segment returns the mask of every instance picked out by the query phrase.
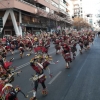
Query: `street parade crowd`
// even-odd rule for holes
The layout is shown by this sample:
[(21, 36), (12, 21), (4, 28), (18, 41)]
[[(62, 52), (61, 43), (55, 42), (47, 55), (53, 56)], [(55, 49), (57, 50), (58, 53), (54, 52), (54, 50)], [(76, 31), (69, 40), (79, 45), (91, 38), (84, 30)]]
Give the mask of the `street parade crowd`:
[(51, 42), (53, 43), (56, 50), (56, 54), (59, 55), (61, 54), (66, 63), (65, 69), (70, 69), (70, 63), (74, 60), (76, 56), (77, 48), (76, 46), (79, 45), (80, 47), (80, 51), (79, 49), (80, 54), (89, 49), (90, 49), (90, 47), (93, 43), (96, 33), (96, 32), (88, 30), (85, 31), (70, 31), (70, 33), (67, 32), (69, 31), (63, 31), (60, 33), (55, 33), (51, 34), (44, 32), (40, 32), (42, 33), (38, 35), (29, 33), (25, 34), (26, 35), (22, 37), (20, 36), (11, 36), (8, 38), (4, 38), (0, 39), (0, 100), (18, 100), (17, 94), (20, 92), (24, 95), (25, 98), (28, 98), (28, 95), (27, 95), (22, 91), (20, 87), (13, 87), (12, 83), (15, 79), (15, 77), (14, 76), (19, 74), (22, 72), (20, 71), (16, 71), (16, 67), (15, 69), (12, 65), (14, 58), (11, 58), (9, 62), (6, 57), (9, 52), (13, 55), (15, 50), (19, 51), (19, 58), (24, 59), (24, 53), (27, 51), (30, 53), (26, 54), (27, 57), (33, 54), (34, 52), (35, 56), (30, 60), (30, 67), (35, 71), (35, 75), (30, 78), (31, 81), (34, 82), (34, 87), (32, 93), (33, 91), (33, 97), (29, 97), (30, 99), (28, 100), (37, 100), (37, 96), (36, 96), (39, 82), (41, 84), (43, 88), (42, 93), (43, 95), (47, 95), (48, 94), (46, 84), (45, 86), (46, 77), (44, 73), (44, 72), (46, 69), (49, 73), (50, 77), (52, 77), (52, 75), (50, 71), (49, 65), (54, 63), (51, 55), (49, 55), (48, 51), (50, 47)]

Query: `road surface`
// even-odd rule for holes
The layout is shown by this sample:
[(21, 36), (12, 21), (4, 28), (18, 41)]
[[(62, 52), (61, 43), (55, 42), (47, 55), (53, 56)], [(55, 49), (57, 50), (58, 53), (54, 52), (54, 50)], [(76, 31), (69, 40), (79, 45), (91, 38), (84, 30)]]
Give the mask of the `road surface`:
[[(59, 61), (58, 63), (54, 64), (49, 66), (54, 77), (50, 78), (48, 72), (49, 71), (45, 71), (46, 77), (47, 75), (46, 85), (48, 90), (48, 94), (47, 96), (43, 96), (41, 93), (42, 89), (41, 85), (39, 85), (37, 93), (37, 99), (40, 100), (100, 100), (100, 86), (99, 88), (100, 82), (100, 38), (97, 37), (94, 42), (95, 43), (91, 46), (90, 50), (84, 51), (84, 53), (82, 55), (78, 54), (76, 58), (71, 64), (71, 69), (67, 69), (65, 68), (66, 64), (63, 58), (60, 54), (58, 55), (55, 54), (55, 50), (53, 45), (51, 45), (51, 47), (49, 51), (49, 53), (53, 56), (54, 62)], [(19, 77), (17, 76), (15, 76), (15, 80), (13, 83), (14, 86), (20, 86), (23, 91), (31, 97), (32, 96), (32, 92), (30, 92), (34, 87), (29, 80), (30, 77), (31, 79), (31, 75), (34, 75), (34, 71), (32, 69), (29, 64), (30, 59), (32, 58), (34, 54), (33, 55), (28, 57), (24, 56), (23, 60), (19, 58), (19, 53), (15, 53), (13, 56), (15, 59), (13, 63), (14, 66), (17, 66), (17, 70), (22, 70), (22, 72)], [(24, 98), (22, 94), (19, 93), (18, 96), (19, 100), (29, 100), (29, 98)], [(9, 54), (7, 58), (8, 59), (10, 59), (12, 56)], [(25, 53), (27, 53), (26, 51)]]

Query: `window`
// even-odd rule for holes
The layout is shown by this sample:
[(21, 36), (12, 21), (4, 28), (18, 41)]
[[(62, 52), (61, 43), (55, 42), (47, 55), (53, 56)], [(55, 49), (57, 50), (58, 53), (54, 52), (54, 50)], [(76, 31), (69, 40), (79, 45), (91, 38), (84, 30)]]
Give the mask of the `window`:
[(91, 20), (90, 18), (89, 23), (92, 24), (92, 19)]
[(76, 10), (73, 11), (76, 12)]
[(26, 2), (34, 5), (34, 1), (32, 0), (22, 0)]
[(99, 18), (100, 18), (100, 14), (97, 14), (96, 17)]
[(66, 2), (67, 1), (63, 0), (63, 3), (66, 4)]

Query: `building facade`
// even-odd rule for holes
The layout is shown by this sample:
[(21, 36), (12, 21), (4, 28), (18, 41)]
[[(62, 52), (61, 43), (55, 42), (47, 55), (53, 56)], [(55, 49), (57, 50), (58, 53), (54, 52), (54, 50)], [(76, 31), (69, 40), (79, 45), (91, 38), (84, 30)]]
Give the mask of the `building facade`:
[(87, 22), (91, 25), (94, 30), (100, 30), (100, 14), (87, 14)]
[(2, 34), (5, 35), (7, 34), (12, 35), (21, 35), (21, 36), (25, 34), (26, 32), (35, 33), (37, 32), (38, 34), (41, 30), (46, 31), (56, 30), (59, 28), (57, 27), (61, 27), (58, 29), (63, 29), (63, 28), (71, 26), (72, 22), (71, 21), (71, 17), (69, 13), (70, 10), (68, 8), (69, 4), (68, 0), (0, 0), (0, 17), (3, 18), (3, 28), (1, 30)]
[(71, 0), (71, 1), (73, 5), (73, 16), (76, 17), (80, 17), (85, 18), (86, 17), (84, 9), (84, 5), (83, 0)]

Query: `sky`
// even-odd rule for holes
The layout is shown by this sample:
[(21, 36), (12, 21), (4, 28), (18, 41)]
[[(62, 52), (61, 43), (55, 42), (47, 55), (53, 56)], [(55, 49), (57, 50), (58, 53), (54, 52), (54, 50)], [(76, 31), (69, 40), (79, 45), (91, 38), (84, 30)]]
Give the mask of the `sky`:
[(98, 13), (98, 10), (100, 13), (100, 0), (83, 0), (83, 4), (85, 9), (84, 9), (87, 14), (90, 13), (94, 14)]

